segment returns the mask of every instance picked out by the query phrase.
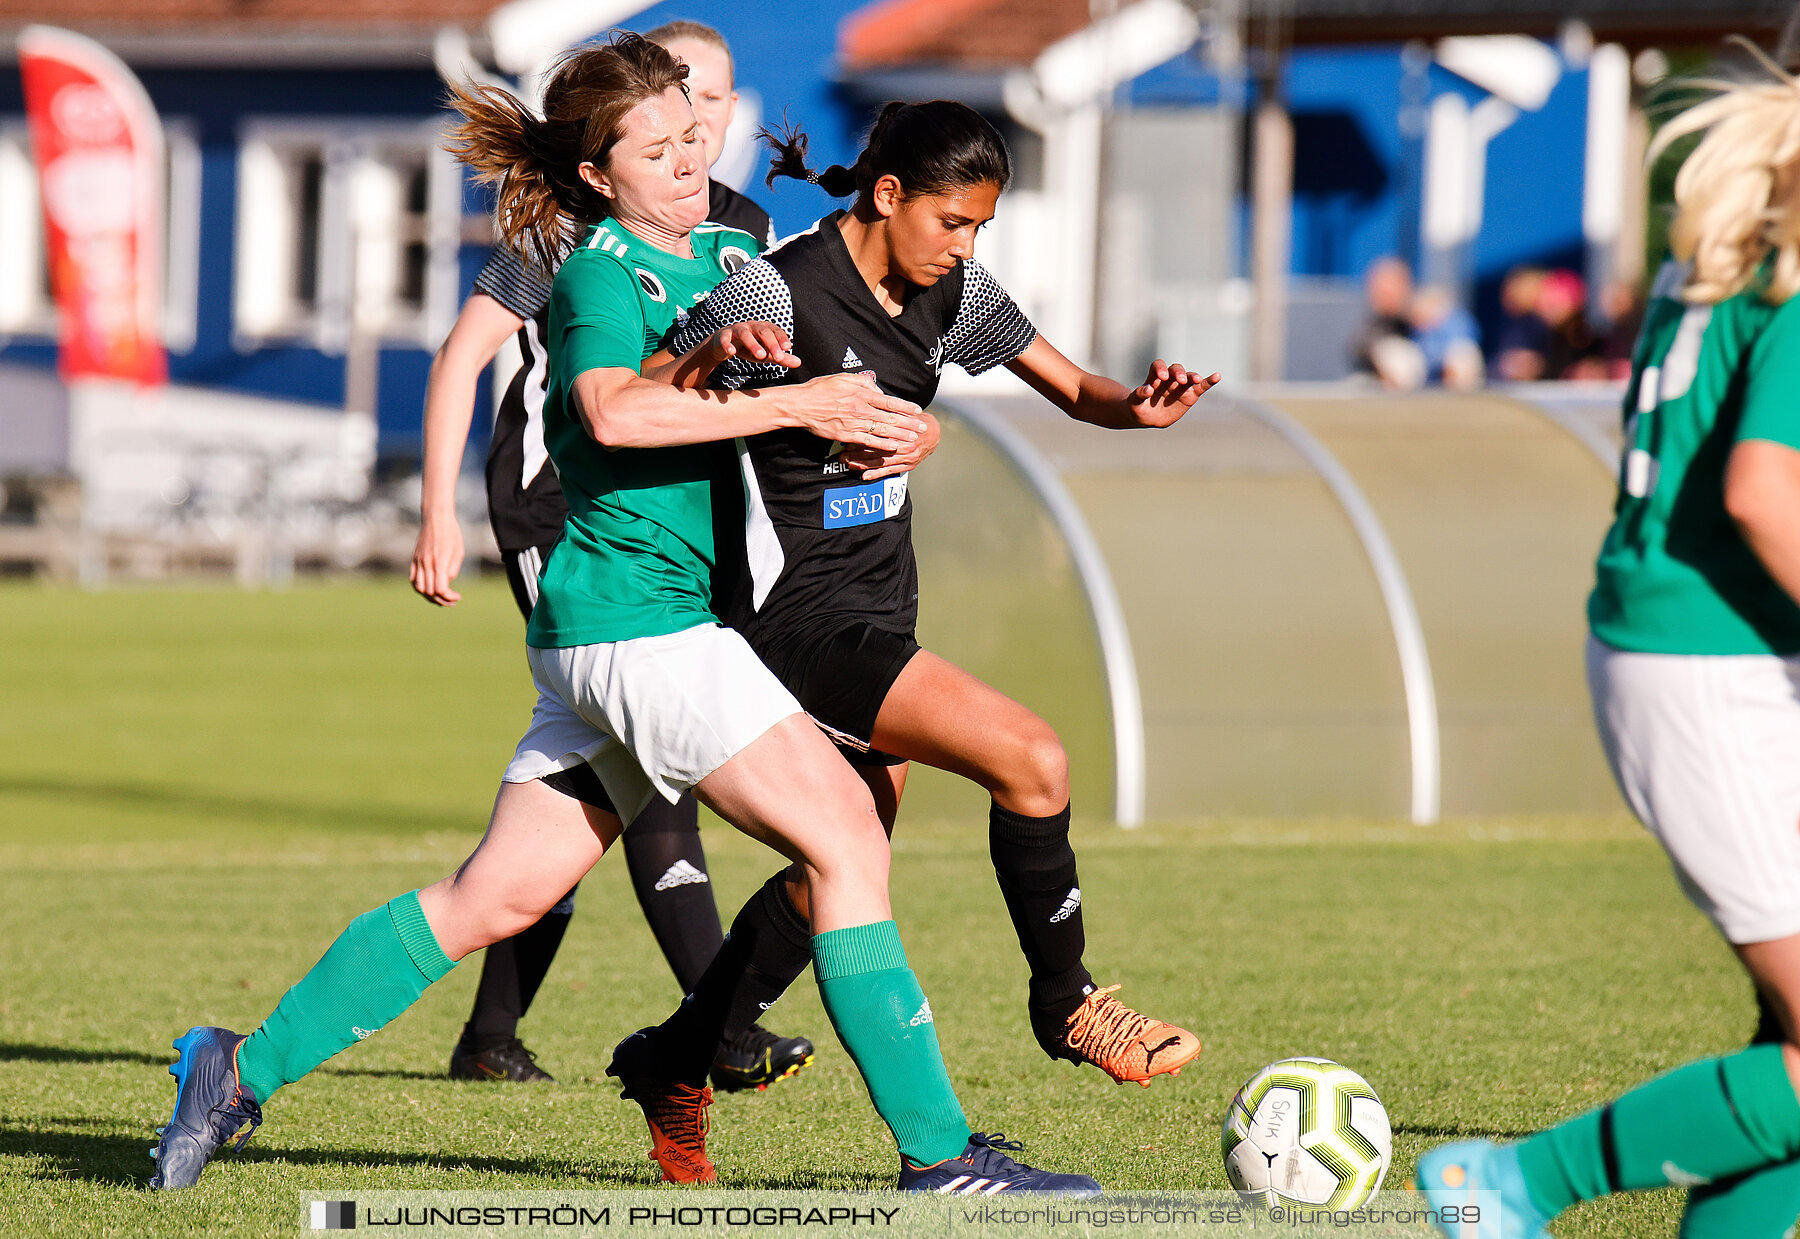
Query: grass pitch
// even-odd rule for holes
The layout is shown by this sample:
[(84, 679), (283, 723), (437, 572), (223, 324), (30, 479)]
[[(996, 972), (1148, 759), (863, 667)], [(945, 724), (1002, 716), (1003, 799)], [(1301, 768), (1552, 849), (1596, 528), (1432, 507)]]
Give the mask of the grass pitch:
[[(15, 1234), (292, 1234), (305, 1200), (383, 1188), (644, 1188), (654, 1180), (640, 1119), (601, 1077), (612, 1043), (677, 1000), (615, 858), (584, 882), (568, 941), (522, 1032), (561, 1085), (529, 1089), (452, 1083), (441, 1075), (477, 976), (470, 960), (391, 1027), (276, 1097), (248, 1153), (213, 1166), (195, 1191), (160, 1198), (144, 1190), (150, 1144), (172, 1101), (168, 1042), (193, 1022), (252, 1028), (354, 914), (447, 872), (476, 841), (500, 770), (530, 710), (516, 616), (502, 586), (475, 583), (454, 612), (428, 610), (400, 585), (315, 586), (280, 595), (209, 591), (80, 593), (0, 588), (0, 1177), (0, 1214)], [(984, 819), (954, 795), (930, 793), (902, 820), (893, 877), (897, 916), (934, 1010), (953, 1079), (975, 1126), (1025, 1139), (1029, 1161), (1092, 1172), (1114, 1188), (1225, 1188), (1217, 1135), (1231, 1091), (1259, 1065), (1294, 1053), (1331, 1056), (1368, 1076), (1396, 1125), (1395, 1187), (1432, 1142), (1470, 1134), (1513, 1136), (1586, 1108), (1661, 1069), (1741, 1045), (1754, 1019), (1747, 985), (1709, 928), (1678, 896), (1660, 852), (1623, 817), (1470, 819), (1428, 829), (1375, 821), (1168, 820), (1132, 833), (1078, 826), (1091, 966), (1135, 1005), (1200, 1031), (1208, 1050), (1181, 1078), (1140, 1091), (1041, 1057), (1023, 1021), (1024, 971), (987, 863)], [(720, 1099), (712, 1142), (724, 1186), (862, 1188), (891, 1182), (892, 1148), (805, 978), (769, 1021), (820, 1042), (816, 1065), (765, 1094)], [(1681, 1196), (1662, 1191), (1580, 1207), (1556, 1226), (1558, 1235), (1673, 1235)], [(706, 838), (726, 916), (773, 867), (772, 855), (721, 827)]]

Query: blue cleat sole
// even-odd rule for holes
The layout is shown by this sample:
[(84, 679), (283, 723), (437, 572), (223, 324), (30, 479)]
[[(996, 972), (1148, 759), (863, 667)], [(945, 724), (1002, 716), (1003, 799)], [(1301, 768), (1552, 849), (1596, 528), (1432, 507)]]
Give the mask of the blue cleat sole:
[[(1543, 1218), (1531, 1204), (1522, 1179), (1501, 1147), (1488, 1140), (1473, 1140), (1440, 1145), (1422, 1155), (1415, 1170), (1414, 1185), (1426, 1196), (1431, 1208), (1440, 1215), (1435, 1228), (1448, 1239), (1551, 1239)], [(1470, 1211), (1480, 1209), (1475, 1192), (1494, 1193), (1501, 1203), (1501, 1216), (1494, 1217), (1490, 1208), (1469, 1218)]]

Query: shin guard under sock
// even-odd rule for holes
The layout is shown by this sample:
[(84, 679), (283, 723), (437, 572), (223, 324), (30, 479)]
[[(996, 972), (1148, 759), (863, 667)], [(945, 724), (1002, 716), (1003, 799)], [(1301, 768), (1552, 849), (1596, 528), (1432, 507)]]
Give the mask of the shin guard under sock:
[(820, 933), (812, 939), (816, 974), (822, 1002), (837, 1034), (860, 1071), (878, 1113), (889, 1126), (902, 1155), (916, 1165), (930, 1165), (962, 1154), (971, 1133), (948, 1079), (935, 1032), (931, 1010), (906, 959), (894, 921), (882, 922)]
[(1518, 1146), (1519, 1164), (1533, 1202), (1548, 1217), (1576, 1202), (1613, 1192), (1674, 1185), (1700, 1186), (1800, 1157), (1800, 1103), (1788, 1078), (1781, 1045), (1758, 1045), (1727, 1057), (1699, 1060), (1643, 1084), (1602, 1107), (1533, 1136)]
[(427, 987), (455, 967), (438, 945), (414, 890), (354, 919), (310, 971), (283, 995), (274, 1012), (238, 1048), (239, 1083), (265, 1105), (276, 1089), (304, 1077), (329, 1057), (380, 1030), (412, 1005)]
[(993, 804), (990, 808), (990, 852), (999, 885), (1031, 972), (1029, 1001), (1034, 1031), (1049, 1053), (1068, 1020), (1094, 985), (1082, 962), (1085, 940), (1075, 855), (1069, 840), (1069, 808), (1049, 818), (1026, 817)]
[(716, 956), (674, 1014), (659, 1027), (655, 1040), (658, 1056), (671, 1078), (702, 1086), (719, 1044), (741, 1034), (781, 997), (814, 958), (810, 929), (787, 895), (784, 870), (771, 878), (743, 905)]
[(632, 885), (643, 914), (683, 992), (691, 991), (720, 948), (723, 936), (698, 826), (698, 805), (690, 794), (673, 805), (656, 796), (623, 832), (622, 843)]
[(536, 923), (511, 938), (491, 944), (484, 952), (482, 968), (469, 1018), (462, 1033), (461, 1046), (472, 1053), (503, 1044), (516, 1038), (518, 1023), (530, 1007), (554, 959), (571, 919), (576, 887)]

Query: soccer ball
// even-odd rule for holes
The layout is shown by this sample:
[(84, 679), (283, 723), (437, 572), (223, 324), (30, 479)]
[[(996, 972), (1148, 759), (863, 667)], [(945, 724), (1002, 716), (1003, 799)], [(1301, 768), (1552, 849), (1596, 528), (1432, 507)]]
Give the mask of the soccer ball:
[(1255, 1073), (1232, 1098), (1222, 1135), (1222, 1151), (1229, 1180), (1246, 1202), (1263, 1207), (1300, 1204), (1347, 1210), (1363, 1203), (1378, 1190), (1391, 1159), (1392, 1145), (1388, 1115), (1373, 1089), (1358, 1073), (1326, 1059), (1301, 1057), (1278, 1061)]

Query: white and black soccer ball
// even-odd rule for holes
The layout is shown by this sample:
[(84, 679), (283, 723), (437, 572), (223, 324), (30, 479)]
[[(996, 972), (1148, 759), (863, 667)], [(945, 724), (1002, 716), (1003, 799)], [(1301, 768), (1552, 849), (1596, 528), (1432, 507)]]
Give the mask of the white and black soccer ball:
[(1247, 1202), (1262, 1207), (1301, 1204), (1344, 1210), (1362, 1204), (1378, 1190), (1391, 1160), (1392, 1142), (1388, 1114), (1372, 1087), (1358, 1073), (1328, 1060), (1302, 1057), (1275, 1062), (1255, 1073), (1233, 1097), (1221, 1136), (1225, 1167), (1232, 1185)]

